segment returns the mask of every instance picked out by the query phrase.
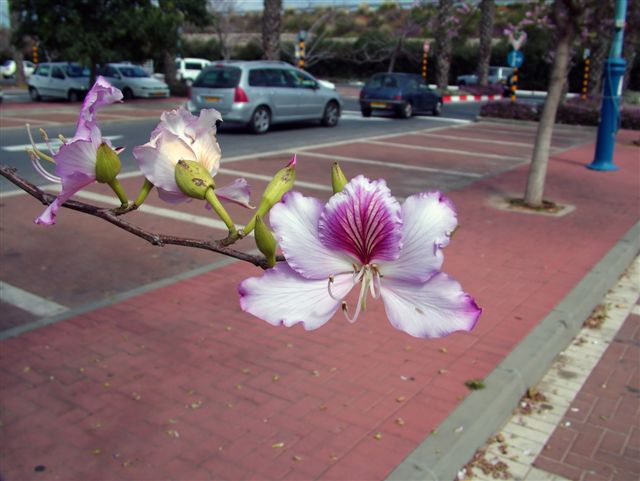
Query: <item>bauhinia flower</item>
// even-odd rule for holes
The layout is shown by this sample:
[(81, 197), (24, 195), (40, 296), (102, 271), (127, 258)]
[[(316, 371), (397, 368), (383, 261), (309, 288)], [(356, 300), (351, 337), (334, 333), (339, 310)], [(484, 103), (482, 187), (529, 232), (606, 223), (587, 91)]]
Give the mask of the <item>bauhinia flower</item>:
[[(71, 196), (86, 186), (96, 181), (110, 184), (122, 202), (126, 203), (126, 196), (116, 178), (120, 168), (120, 162), (117, 154), (121, 149), (114, 150), (109, 140), (102, 137), (96, 118), (97, 110), (105, 105), (120, 101), (123, 95), (120, 90), (113, 86), (100, 75), (85, 98), (80, 113), (74, 137), (69, 140), (64, 140), (59, 150), (50, 157), (39, 151), (34, 145), (33, 150), (29, 152), (34, 166), (39, 173), (48, 180), (62, 184), (62, 189), (59, 195), (35, 221), (36, 224), (54, 225), (57, 211)], [(48, 173), (40, 163), (40, 158), (55, 162), (55, 175)]]
[[(393, 326), (414, 336), (424, 338), (440, 337), (459, 330), (472, 330), (481, 312), (474, 299), (464, 293), (459, 283), (440, 270), (443, 260), (442, 250), (449, 242), (451, 234), (457, 225), (457, 217), (451, 202), (438, 192), (421, 193), (411, 196), (401, 205), (391, 194), (384, 180), (372, 181), (359, 175), (345, 185), (342, 191), (333, 195), (325, 206), (319, 199), (304, 196), (296, 191), (286, 193), (281, 202), (273, 207), (270, 214), (270, 223), (287, 261), (265, 271), (264, 276), (245, 279), (239, 286), (241, 308), (273, 325), (291, 326), (301, 322), (307, 330), (322, 327), (340, 307), (349, 321), (354, 322), (365, 305), (368, 292), (375, 298), (381, 298), (388, 318)], [(359, 283), (359, 293), (355, 311), (351, 317), (345, 297)]]
[[(187, 201), (193, 198), (204, 198), (199, 194), (204, 194), (210, 185), (206, 185), (204, 190), (197, 188), (211, 182), (211, 188), (215, 187), (212, 177), (217, 174), (220, 165), (221, 151), (216, 138), (216, 123), (222, 120), (220, 113), (213, 109), (201, 110), (199, 117), (193, 115), (183, 107), (179, 108), (162, 114), (160, 123), (152, 133), (149, 142), (133, 149), (133, 154), (146, 178), (158, 188), (159, 196), (167, 202), (176, 203)], [(232, 185), (214, 189), (218, 197), (249, 207), (250, 190), (245, 179), (237, 179)], [(191, 180), (196, 179), (191, 189), (186, 184), (190, 173), (194, 174)]]

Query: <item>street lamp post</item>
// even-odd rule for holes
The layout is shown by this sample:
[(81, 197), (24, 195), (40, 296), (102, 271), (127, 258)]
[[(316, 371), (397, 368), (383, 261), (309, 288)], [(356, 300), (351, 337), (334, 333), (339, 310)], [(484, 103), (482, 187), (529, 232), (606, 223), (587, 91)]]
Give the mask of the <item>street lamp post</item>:
[(587, 166), (590, 170), (611, 171), (619, 169), (613, 162), (613, 154), (616, 134), (618, 129), (620, 110), (619, 103), (622, 92), (622, 83), (627, 62), (621, 57), (625, 23), (627, 4), (627, 0), (616, 0), (614, 34), (609, 56), (604, 65), (604, 77), (600, 121), (598, 129), (595, 154), (593, 162)]

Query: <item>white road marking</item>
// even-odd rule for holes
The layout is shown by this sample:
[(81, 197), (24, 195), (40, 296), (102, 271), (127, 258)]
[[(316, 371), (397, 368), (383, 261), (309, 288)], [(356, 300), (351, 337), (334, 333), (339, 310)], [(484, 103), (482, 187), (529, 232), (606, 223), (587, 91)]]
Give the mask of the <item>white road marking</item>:
[(498, 155), (496, 154), (484, 154), (475, 152), (452, 149), (448, 149), (432, 147), (411, 145), (397, 143), (385, 141), (386, 142), (378, 141), (367, 141), (370, 143), (379, 145), (390, 146), (401, 148), (425, 151), (439, 152), (460, 155), (476, 157), (487, 158), (502, 160), (527, 160), (526, 158), (522, 157)]
[(0, 300), (37, 316), (52, 316), (58, 314), (67, 310), (69, 308), (9, 284), (0, 280)]
[[(363, 117), (359, 111), (343, 111), (340, 117), (350, 120), (375, 121), (398, 121), (400, 122), (404, 120), (389, 116), (379, 116), (373, 115), (370, 117)], [(453, 118), (433, 116), (423, 116), (417, 115), (412, 117), (412, 119), (421, 120), (432, 120), (442, 122), (465, 124), (469, 124), (473, 122), (470, 120)]]
[[(220, 173), (230, 175), (243, 177), (249, 179), (262, 180), (260, 181), (270, 182), (273, 177), (271, 176), (237, 170), (222, 168), (219, 171)], [(328, 185), (296, 180), (294, 185), (297, 187), (303, 187), (315, 190), (326, 191), (332, 192), (332, 187)]]
[(467, 141), (471, 142), (486, 143), (501, 145), (515, 146), (528, 147), (533, 147), (533, 143), (521, 142), (512, 142), (500, 140), (490, 139), (466, 138), (461, 138), (457, 136), (442, 135), (429, 133), (430, 132), (423, 132), (416, 135), (429, 137), (467, 142)]
[[(346, 162), (380, 166), (399, 169), (400, 170), (409, 170), (422, 172), (439, 173), (464, 177), (480, 178), (484, 175), (480, 174), (444, 169), (439, 169), (427, 167), (401, 164), (358, 158), (319, 153), (314, 152), (304, 151), (303, 153), (306, 155), (343, 161)], [(387, 145), (381, 142), (380, 143)]]
[[(28, 149), (32, 147), (31, 144), (24, 144), (20, 145), (16, 145), (6, 146), (2, 147), (3, 150), (11, 152), (23, 152)], [(62, 142), (57, 138), (52, 138), (49, 140), (49, 144), (53, 150), (61, 146)], [(38, 149), (46, 152), (48, 148), (47, 144), (44, 142), (35, 143), (35, 147)], [(114, 135), (110, 136), (102, 137), (111, 140), (115, 140), (119, 139), (123, 137), (123, 135)]]

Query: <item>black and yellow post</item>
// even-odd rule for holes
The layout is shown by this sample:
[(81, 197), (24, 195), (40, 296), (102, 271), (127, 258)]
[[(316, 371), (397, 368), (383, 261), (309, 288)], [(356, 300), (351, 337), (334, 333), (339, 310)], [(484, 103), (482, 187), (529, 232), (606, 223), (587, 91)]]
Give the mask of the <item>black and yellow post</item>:
[(299, 41), (299, 53), (298, 66), (300, 69), (304, 69), (305, 65), (305, 43), (304, 39), (301, 38)]
[(38, 64), (38, 45), (39, 44), (35, 43), (32, 48), (32, 61), (34, 64)]
[(518, 80), (518, 69), (519, 68), (515, 67), (511, 81), (511, 101), (514, 102), (516, 101), (517, 84)]
[(422, 77), (425, 83), (427, 83), (427, 77), (428, 57), (428, 52), (424, 51), (423, 53), (422, 72)]
[(589, 83), (590, 69), (590, 58), (586, 57), (584, 60), (584, 64), (583, 79), (581, 95), (581, 100), (587, 100), (587, 95)]

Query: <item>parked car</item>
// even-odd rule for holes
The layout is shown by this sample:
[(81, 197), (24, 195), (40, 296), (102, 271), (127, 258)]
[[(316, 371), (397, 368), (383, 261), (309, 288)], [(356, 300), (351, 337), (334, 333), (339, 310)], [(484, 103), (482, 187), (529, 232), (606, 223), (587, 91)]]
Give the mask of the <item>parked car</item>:
[(122, 91), (124, 100), (128, 100), (135, 97), (148, 98), (165, 98), (169, 96), (169, 88), (166, 83), (152, 76), (139, 66), (129, 63), (110, 63), (103, 66), (98, 69), (98, 74), (103, 76), (114, 86), (118, 88)]
[(307, 120), (318, 120), (325, 126), (332, 127), (338, 124), (341, 113), (343, 102), (338, 92), (323, 85), (311, 75), (284, 62), (278, 61), (221, 61), (206, 67), (193, 83), (188, 108), (194, 113), (207, 108), (215, 108), (221, 113), (225, 123), (237, 123), (245, 125), (255, 134), (265, 134), (274, 123)]
[(72, 62), (47, 62), (38, 64), (37, 68), (27, 81), (30, 96), (33, 101), (39, 101), (43, 97), (54, 97), (67, 99), (72, 102), (75, 102), (83, 99), (89, 89), (89, 69)]
[(200, 73), (202, 69), (211, 64), (211, 61), (205, 59), (195, 58), (176, 58), (175, 65), (176, 63), (176, 76), (177, 80), (185, 83), (190, 86)]
[[(11, 78), (15, 76), (16, 72), (16, 63), (13, 59), (9, 59), (4, 62), (0, 67), (0, 73), (3, 78)], [(29, 77), (35, 71), (36, 65), (30, 61), (26, 60), (23, 60), (23, 69), (25, 77)]]
[(390, 111), (395, 112), (400, 118), (409, 118), (416, 112), (429, 112), (435, 115), (440, 115), (443, 103), (441, 95), (436, 91), (429, 88), (420, 75), (405, 73), (378, 73), (371, 77), (360, 91), (360, 107), (363, 117), (371, 117), (373, 110)]
[[(507, 83), (513, 74), (514, 69), (510, 67), (497, 67), (489, 67), (488, 74), (488, 84)], [(464, 75), (458, 76), (456, 82), (458, 86), (475, 85), (478, 81), (478, 76), (474, 73), (469, 75)]]

